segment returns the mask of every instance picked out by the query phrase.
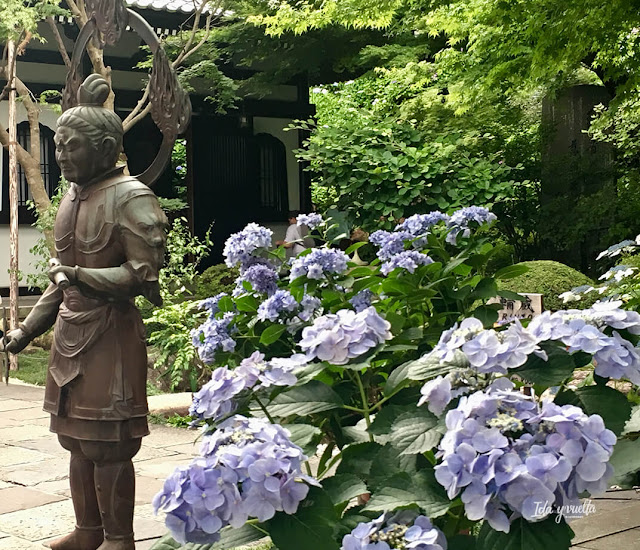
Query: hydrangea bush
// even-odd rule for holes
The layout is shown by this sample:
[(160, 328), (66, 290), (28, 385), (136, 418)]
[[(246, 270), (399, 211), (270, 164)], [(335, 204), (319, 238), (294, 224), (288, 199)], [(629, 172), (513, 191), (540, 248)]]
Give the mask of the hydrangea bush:
[[(272, 249), (270, 232), (252, 223), (225, 244), (226, 263), (241, 271), (233, 295), (217, 295), (201, 302), (209, 317), (191, 334), (201, 359), (213, 367), (212, 379), (195, 394), (191, 411), (194, 425), (202, 431), (202, 456), (169, 477), (154, 506), (167, 512), (167, 525), (176, 541), (212, 544), (211, 548), (232, 548), (269, 536), (278, 550), (298, 550), (303, 545), (314, 550), (419, 550), (569, 548), (573, 534), (563, 511), (613, 485), (631, 486), (640, 467), (640, 418), (628, 396), (610, 385), (610, 381), (640, 383), (640, 315), (620, 308), (617, 302), (599, 303), (589, 309), (546, 313), (527, 324), (518, 320), (496, 325), (499, 305), (487, 303), (496, 296), (519, 299), (513, 292), (499, 291), (496, 281), (521, 275), (523, 267), (510, 266), (489, 277), (484, 269), (494, 250), (485, 231), (496, 218), (486, 209), (471, 206), (450, 214), (436, 212), (408, 217), (392, 231), (377, 231), (369, 238), (378, 248), (378, 258), (370, 265), (358, 266), (349, 259), (360, 243), (343, 252), (326, 244), (285, 263), (283, 249)], [(305, 220), (319, 238), (333, 229), (316, 216)], [(581, 368), (591, 372), (581, 383), (574, 382), (574, 373)]]

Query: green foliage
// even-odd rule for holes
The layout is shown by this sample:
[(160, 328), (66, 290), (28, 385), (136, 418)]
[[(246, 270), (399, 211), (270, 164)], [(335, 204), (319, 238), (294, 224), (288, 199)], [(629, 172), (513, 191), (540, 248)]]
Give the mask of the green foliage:
[(196, 296), (201, 299), (214, 296), (223, 292), (230, 294), (235, 287), (235, 281), (239, 274), (237, 269), (228, 267), (224, 264), (217, 264), (208, 268), (201, 274), (197, 277), (196, 290)]
[[(506, 282), (500, 284), (500, 288), (514, 292), (533, 293), (543, 294), (544, 309), (551, 310), (565, 309), (567, 307), (558, 296), (563, 293), (577, 287), (584, 285), (593, 285), (593, 281), (588, 277), (568, 266), (557, 262), (545, 260), (525, 262), (518, 264), (528, 267), (527, 272)], [(596, 300), (595, 296), (589, 302), (581, 303), (581, 307), (587, 307)]]
[(60, 0), (38, 0), (34, 1), (16, 0), (4, 0), (0, 5), (0, 40), (3, 42), (10, 39), (17, 41), (23, 39), (26, 33), (32, 34), (36, 39), (43, 40), (37, 32), (37, 27), (39, 22), (46, 17), (52, 15), (67, 15), (68, 12), (59, 7)]
[(50, 352), (46, 350), (40, 350), (36, 348), (32, 351), (28, 352), (23, 352), (18, 356), (19, 368), (17, 371), (11, 371), (10, 378), (16, 378), (26, 383), (40, 386), (44, 386), (46, 382), (47, 372)]

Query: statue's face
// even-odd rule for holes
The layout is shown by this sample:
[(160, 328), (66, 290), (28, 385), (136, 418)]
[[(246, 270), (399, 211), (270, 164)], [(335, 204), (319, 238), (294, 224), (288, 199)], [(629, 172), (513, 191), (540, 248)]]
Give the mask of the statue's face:
[(64, 177), (70, 181), (82, 186), (109, 169), (107, 155), (95, 149), (90, 139), (75, 129), (62, 126), (57, 129), (54, 139), (56, 150), (56, 160)]

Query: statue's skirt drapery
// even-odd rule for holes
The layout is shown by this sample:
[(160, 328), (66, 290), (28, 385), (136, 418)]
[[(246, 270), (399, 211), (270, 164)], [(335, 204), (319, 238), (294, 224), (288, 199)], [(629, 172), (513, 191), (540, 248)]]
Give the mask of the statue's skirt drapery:
[[(146, 390), (147, 358), (144, 328), (139, 312), (131, 302), (105, 303), (97, 307), (93, 298), (89, 310), (78, 309), (82, 297), (76, 296), (69, 300), (75, 305), (75, 311), (62, 304), (56, 324), (46, 388), (44, 409), (51, 414), (51, 430), (59, 434), (86, 440), (117, 441), (148, 435)], [(75, 294), (78, 290), (73, 288), (65, 294)]]

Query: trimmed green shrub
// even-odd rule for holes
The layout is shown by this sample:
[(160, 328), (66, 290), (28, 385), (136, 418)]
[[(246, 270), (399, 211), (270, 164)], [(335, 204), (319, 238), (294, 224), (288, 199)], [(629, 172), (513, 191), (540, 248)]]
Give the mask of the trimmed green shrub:
[(228, 268), (225, 264), (221, 263), (212, 266), (208, 268), (200, 275), (196, 279), (196, 298), (203, 299), (214, 296), (222, 292), (231, 293), (235, 287), (235, 280), (239, 274), (238, 270), (234, 268)]
[(558, 262), (547, 260), (526, 261), (515, 265), (524, 265), (528, 267), (529, 271), (515, 278), (500, 283), (500, 289), (526, 293), (543, 293), (543, 302), (545, 310), (554, 310), (572, 308), (577, 308), (581, 309), (589, 307), (598, 299), (598, 293), (591, 293), (579, 302), (564, 304), (558, 296), (562, 293), (583, 285), (594, 285), (594, 281), (580, 272), (568, 266)]

